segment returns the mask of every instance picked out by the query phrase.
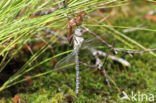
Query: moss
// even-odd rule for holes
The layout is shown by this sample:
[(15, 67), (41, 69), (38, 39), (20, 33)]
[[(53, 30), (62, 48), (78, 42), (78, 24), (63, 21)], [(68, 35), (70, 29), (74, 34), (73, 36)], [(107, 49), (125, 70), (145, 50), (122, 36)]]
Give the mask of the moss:
[[(24, 87), (25, 93), (21, 93), (21, 97), (25, 99), (29, 103), (33, 102), (36, 103), (63, 103), (67, 102), (82, 103), (133, 103), (130, 101), (122, 101), (120, 97), (121, 93), (118, 92), (116, 88), (110, 80), (111, 88), (106, 83), (106, 78), (97, 70), (86, 67), (81, 65), (80, 68), (80, 93), (78, 98), (76, 98), (75, 93), (75, 69), (71, 67), (72, 68), (59, 72), (54, 72), (50, 74), (33, 80), (33, 85), (30, 87)], [(110, 60), (104, 66), (107, 73), (110, 77), (117, 85), (121, 90), (127, 92), (125, 93), (129, 93), (132, 91), (141, 91), (144, 93), (156, 93), (156, 81), (155, 83), (156, 73), (155, 64), (156, 60), (153, 56), (148, 53), (142, 54), (136, 54), (132, 57), (127, 54), (118, 53), (116, 56), (124, 58), (131, 63), (131, 67), (127, 68), (117, 63)], [(130, 27), (138, 27), (136, 26), (146, 27), (154, 30), (156, 27), (155, 23), (153, 21), (147, 20), (143, 17), (147, 13), (146, 9), (141, 11), (131, 7), (132, 5), (126, 6), (131, 9), (135, 9), (135, 13), (131, 13), (130, 12), (131, 16), (126, 16), (126, 17), (122, 15), (114, 17), (111, 21), (112, 25)], [(156, 37), (155, 32), (140, 30), (132, 32), (126, 33), (124, 34), (129, 37), (145, 46), (149, 48), (156, 48), (156, 43), (155, 39)], [(11, 94), (8, 90), (1, 92), (4, 98), (0, 98), (0, 103), (8, 103), (7, 101), (11, 102)], [(67, 45), (59, 47), (60, 46), (56, 45), (56, 52), (59, 52), (70, 49)], [(92, 30), (98, 34), (106, 32), (102, 29), (98, 27), (91, 27), (91, 31)], [(128, 48), (123, 43), (117, 40), (114, 45), (116, 47), (123, 47)], [(49, 62), (41, 66), (46, 72), (51, 66)], [(139, 8), (147, 4), (141, 2), (141, 0), (134, 1)], [(112, 38), (112, 35), (108, 35), (105, 39), (110, 43), (114, 42), (114, 38)], [(86, 54), (83, 54), (81, 59), (86, 61), (90, 59), (88, 52), (87, 56), (83, 57)], [(47, 51), (44, 55), (42, 59), (50, 56), (51, 52)], [(122, 32), (124, 28), (114, 28)], [(88, 38), (93, 37), (86, 33), (85, 37)], [(105, 51), (110, 51), (106, 47), (102, 45)], [(148, 9), (153, 8), (153, 6), (149, 6)], [(3, 95), (8, 95), (6, 97)]]

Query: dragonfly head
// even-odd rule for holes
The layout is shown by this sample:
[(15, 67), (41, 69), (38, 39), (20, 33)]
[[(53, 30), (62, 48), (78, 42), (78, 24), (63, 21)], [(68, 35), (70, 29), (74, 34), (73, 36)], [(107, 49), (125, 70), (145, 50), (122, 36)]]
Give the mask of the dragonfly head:
[(75, 35), (78, 36), (83, 36), (83, 32), (82, 29), (78, 28), (76, 29), (75, 30)]

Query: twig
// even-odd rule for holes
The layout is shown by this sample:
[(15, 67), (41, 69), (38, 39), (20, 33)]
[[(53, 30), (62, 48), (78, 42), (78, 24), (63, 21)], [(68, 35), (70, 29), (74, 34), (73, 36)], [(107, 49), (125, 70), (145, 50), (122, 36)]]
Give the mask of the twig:
[(102, 71), (104, 76), (106, 80), (107, 85), (110, 87), (111, 87), (109, 80), (106, 73), (105, 69), (104, 67), (103, 71)]
[[(102, 73), (103, 73), (105, 78), (106, 78), (107, 85), (110, 87), (111, 87), (109, 81), (107, 77), (107, 75), (104, 68), (103, 70), (102, 68)], [(90, 65), (84, 62), (79, 62), (82, 64), (88, 67), (93, 68), (99, 68), (95, 65)]]
[(92, 68), (98, 68), (94, 65), (90, 65), (84, 62), (79, 62), (85, 66)]
[[(101, 70), (103, 74), (106, 79), (106, 82), (109, 87), (111, 87), (109, 81), (107, 77), (107, 75), (105, 71), (105, 67), (104, 69), (103, 66), (105, 63), (106, 62), (103, 63), (99, 57), (97, 51), (93, 50), (94, 49), (89, 49), (92, 53), (96, 60), (95, 66), (100, 70)], [(106, 54), (105, 56), (107, 57)]]
[(152, 15), (156, 13), (156, 9), (154, 10), (149, 11), (146, 15)]
[(110, 78), (112, 77), (107, 76), (110, 81), (111, 81), (118, 91), (120, 94), (121, 91), (119, 87), (117, 85), (113, 79)]
[(64, 2), (66, 1), (60, 2), (63, 0), (57, 0), (61, 3), (58, 3), (58, 7), (61, 8), (64, 6)]
[(98, 56), (99, 55), (110, 58), (110, 59), (120, 62), (122, 64), (127, 65), (125, 66), (130, 66), (130, 64), (125, 60), (121, 58), (115, 57), (116, 56), (109, 55), (101, 51), (91, 48), (89, 49), (95, 57), (96, 59), (96, 65), (94, 65), (98, 67), (98, 69), (102, 70), (103, 73), (105, 78), (106, 78), (107, 85), (110, 87), (111, 87), (109, 81), (110, 79), (111, 81), (116, 88), (117, 88), (118, 92), (120, 92), (120, 88), (118, 88), (118, 87), (114, 81), (109, 77), (109, 79), (106, 77), (108, 77), (105, 71), (105, 69), (100, 69), (102, 68), (101, 63), (102, 63)]
[(59, 38), (63, 41), (67, 41), (67, 38), (65, 36), (61, 36), (61, 35), (56, 33), (55, 31), (54, 31), (46, 28), (42, 30), (45, 32), (51, 34)]
[[(28, 44), (26, 44), (26, 46), (31, 54), (31, 55), (35, 55), (34, 54), (32, 50)], [(38, 64), (38, 60), (37, 59), (35, 60), (36, 64)]]
[(144, 51), (135, 51), (125, 50), (117, 48), (114, 48), (115, 51), (118, 51), (123, 52), (129, 54), (142, 54), (147, 52), (156, 51), (156, 48), (143, 50)]
[(109, 58), (122, 64), (128, 67), (130, 66), (129, 62), (121, 58), (113, 56), (114, 55), (110, 55), (102, 51), (94, 49), (95, 48), (90, 48), (89, 50), (91, 51), (94, 56), (98, 56), (99, 55), (105, 57), (107, 56)]
[(110, 48), (113, 48), (113, 46), (109, 44), (99, 36), (97, 35), (95, 35), (97, 34), (93, 32), (86, 27), (84, 26), (80, 26), (83, 28), (88, 32), (91, 34), (97, 39), (106, 45)]
[(39, 11), (36, 13), (32, 14), (32, 16), (40, 16), (47, 15), (52, 13), (58, 9), (58, 7), (54, 8), (51, 8), (45, 12)]
[(99, 57), (97, 56), (99, 55), (94, 55), (94, 56), (96, 60), (95, 66), (100, 70), (102, 69), (103, 63)]
[[(63, 7), (68, 8), (68, 6), (65, 0), (64, 1), (59, 3), (58, 6), (58, 8), (62, 8)], [(70, 19), (70, 15), (69, 17), (65, 12), (64, 15), (64, 16), (68, 18), (69, 19)], [(58, 0), (61, 1), (63, 0)]]
[[(51, 49), (52, 55), (55, 55), (55, 52), (53, 47), (47, 43), (47, 41), (37, 35), (38, 38), (42, 41)], [(52, 63), (52, 67), (54, 67), (56, 63), (57, 60), (55, 59), (57, 58), (53, 59)]]
[(45, 41), (42, 37), (41, 39), (37, 34), (36, 36), (46, 44), (47, 44), (49, 48), (50, 48), (53, 55), (55, 55), (55, 53), (53, 47), (46, 42), (46, 39)]
[(106, 77), (106, 82), (109, 87), (111, 87), (109, 80), (107, 77), (107, 73), (106, 72), (105, 67), (104, 67), (107, 61), (108, 55), (105, 59), (104, 64), (103, 62), (103, 67), (102, 71), (103, 69), (102, 73), (103, 72), (105, 79)]
[(108, 43), (95, 33), (88, 29), (87, 27), (83, 26), (81, 27), (83, 28), (88, 32), (91, 34), (97, 39), (103, 43), (108, 47), (115, 52), (121, 52), (129, 54), (141, 54), (147, 52), (156, 51), (156, 48), (143, 50), (144, 51), (133, 51), (125, 50), (118, 48), (113, 47), (113, 46)]
[[(104, 76), (106, 79), (106, 80), (108, 87), (111, 87), (108, 76), (107, 75), (105, 71), (105, 69), (102, 70), (104, 71), (102, 71), (104, 75)], [(97, 68), (97, 66), (95, 65), (90, 65), (84, 62), (79, 62), (82, 64), (91, 68)], [(115, 86), (117, 87), (118, 90), (118, 87), (116, 85), (116, 83), (112, 83), (114, 84), (115, 84)], [(111, 81), (112, 81), (112, 80), (111, 79)], [(120, 90), (121, 89), (119, 89), (119, 90)]]
[(66, 5), (65, 1), (61, 2), (63, 0), (59, 0), (60, 2), (59, 4), (58, 2), (58, 7), (54, 8), (51, 8), (45, 12), (39, 11), (31, 15), (34, 16), (41, 16), (50, 14), (54, 12), (58, 9), (63, 7), (64, 5), (66, 7), (65, 3)]
[(35, 55), (34, 54), (32, 50), (28, 44), (26, 44), (26, 46), (31, 54), (31, 55)]

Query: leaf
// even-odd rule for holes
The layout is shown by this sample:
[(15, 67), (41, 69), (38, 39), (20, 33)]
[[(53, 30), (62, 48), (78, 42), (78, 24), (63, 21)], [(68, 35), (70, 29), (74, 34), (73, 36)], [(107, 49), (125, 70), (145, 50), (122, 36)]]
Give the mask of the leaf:
[(32, 86), (33, 81), (31, 80), (31, 76), (28, 75), (24, 77), (28, 80), (27, 83), (28, 86)]
[(17, 94), (12, 98), (13, 103), (18, 103), (20, 101), (21, 97)]

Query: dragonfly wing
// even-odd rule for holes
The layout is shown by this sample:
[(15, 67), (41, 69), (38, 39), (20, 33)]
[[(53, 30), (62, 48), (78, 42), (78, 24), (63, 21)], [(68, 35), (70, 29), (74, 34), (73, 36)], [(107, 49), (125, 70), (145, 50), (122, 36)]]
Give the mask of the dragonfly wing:
[(86, 49), (91, 48), (93, 48), (100, 45), (102, 43), (100, 42), (95, 38), (92, 39), (88, 39), (83, 42), (82, 47), (82, 48)]
[(74, 64), (75, 62), (74, 58), (75, 60), (75, 53), (71, 53), (65, 57), (57, 62), (54, 68), (55, 69), (64, 69)]
[[(62, 59), (57, 62), (54, 68), (55, 69), (64, 69), (74, 64), (75, 64), (75, 55), (79, 50), (81, 48), (77, 48), (74, 50), (75, 51), (71, 53)], [(98, 41), (94, 38), (95, 39), (89, 39), (84, 41), (82, 45), (82, 48), (87, 49), (91, 47), (97, 46), (97, 44), (100, 44), (96, 42)]]

